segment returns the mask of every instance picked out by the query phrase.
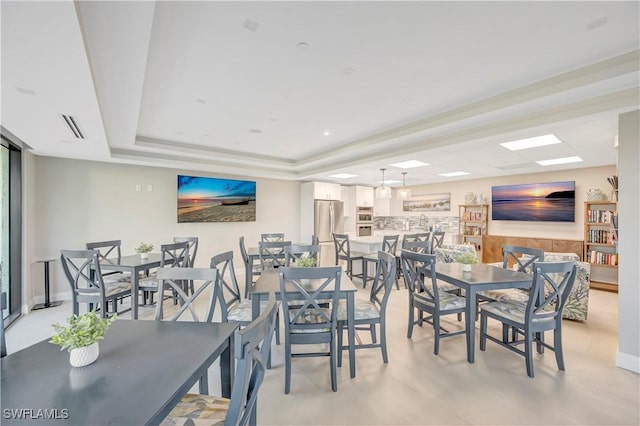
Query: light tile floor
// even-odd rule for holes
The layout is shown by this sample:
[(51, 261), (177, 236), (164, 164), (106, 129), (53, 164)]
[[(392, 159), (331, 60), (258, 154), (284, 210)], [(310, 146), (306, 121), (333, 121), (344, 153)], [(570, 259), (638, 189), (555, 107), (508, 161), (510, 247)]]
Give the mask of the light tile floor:
[[(389, 300), (388, 331), (389, 364), (384, 365), (378, 348), (357, 351), (357, 378), (349, 378), (347, 353), (343, 355), (343, 366), (338, 373), (338, 393), (330, 390), (328, 358), (293, 359), (291, 394), (283, 395), (284, 353), (282, 346), (273, 345), (273, 368), (267, 372), (260, 392), (258, 423), (262, 425), (278, 424), (423, 425), (475, 424), (488, 425), (545, 424), (556, 425), (638, 425), (640, 421), (640, 375), (615, 367), (615, 355), (617, 348), (617, 294), (593, 290), (590, 294), (589, 319), (584, 322), (563, 321), (563, 330), (566, 372), (557, 369), (553, 352), (535, 356), (535, 379), (527, 378), (523, 358), (489, 341), (485, 353), (476, 348), (476, 363), (467, 364), (464, 335), (443, 339), (438, 357), (433, 354), (433, 331), (431, 327), (415, 328), (412, 340), (406, 338), (408, 296), (405, 289), (394, 290)], [(61, 307), (37, 311), (23, 317), (7, 332), (7, 345), (10, 353), (48, 337), (52, 334), (51, 323), (64, 321), (71, 311), (70, 302), (65, 302)], [(210, 369), (210, 390), (219, 389), (217, 368)], [(141, 319), (153, 319), (153, 308), (141, 308)], [(358, 298), (368, 298), (368, 290), (359, 289)], [(492, 323), (492, 332), (499, 336), (499, 327)], [(453, 316), (450, 327), (459, 325)], [(120, 316), (124, 320), (129, 317), (128, 313)]]

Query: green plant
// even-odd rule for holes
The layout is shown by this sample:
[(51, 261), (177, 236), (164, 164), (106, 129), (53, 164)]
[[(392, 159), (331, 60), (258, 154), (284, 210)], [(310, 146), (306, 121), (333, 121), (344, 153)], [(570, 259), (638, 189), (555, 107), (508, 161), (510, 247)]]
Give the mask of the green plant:
[(474, 253), (468, 252), (464, 252), (457, 256), (456, 261), (456, 262), (464, 264), (476, 264), (478, 263), (478, 259), (476, 254)]
[(78, 348), (88, 346), (104, 338), (104, 334), (111, 324), (117, 317), (116, 313), (110, 318), (105, 320), (99, 317), (94, 310), (81, 315), (73, 315), (67, 319), (67, 326), (63, 326), (58, 323), (52, 325), (57, 334), (53, 336), (49, 342), (61, 346), (61, 350), (65, 349), (69, 350)]
[(139, 246), (135, 249), (137, 253), (147, 253), (152, 251), (154, 247), (153, 244), (149, 244), (142, 242), (141, 242)]
[(302, 256), (297, 260), (296, 265), (296, 267), (304, 267), (302, 268), (315, 267), (316, 265), (316, 260), (314, 257), (308, 256)]

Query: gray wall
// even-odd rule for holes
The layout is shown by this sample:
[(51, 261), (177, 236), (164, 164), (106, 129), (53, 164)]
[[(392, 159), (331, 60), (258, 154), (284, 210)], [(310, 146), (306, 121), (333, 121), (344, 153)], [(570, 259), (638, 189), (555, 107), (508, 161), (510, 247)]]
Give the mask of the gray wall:
[(619, 188), (620, 198), (618, 207), (619, 211), (619, 251), (621, 255), (619, 270), (619, 346), (615, 364), (621, 367), (640, 373), (640, 279), (640, 174), (639, 170), (640, 160), (640, 110), (619, 115)]
[[(238, 246), (238, 238), (244, 235), (248, 245), (255, 246), (262, 232), (282, 232), (293, 241), (299, 241), (299, 183), (268, 179), (257, 179), (257, 222), (213, 223), (177, 223), (177, 174), (243, 179), (247, 177), (199, 172), (36, 156), (33, 178), (35, 218), (33, 222), (34, 234), (26, 263), (32, 267), (29, 284), (32, 289), (30, 302), (28, 290), (25, 303), (37, 303), (43, 298), (42, 265), (33, 263), (39, 259), (59, 256), (60, 248), (73, 249), (84, 248), (86, 242), (121, 239), (123, 254), (131, 254), (141, 241), (153, 243), (157, 250), (162, 243), (170, 242), (174, 236), (198, 236), (200, 240), (196, 263), (198, 267), (207, 267), (211, 256), (226, 250), (233, 250), (237, 266), (243, 268)], [(52, 292), (56, 297), (65, 298), (70, 296), (68, 284), (65, 279), (59, 261), (51, 265), (52, 279)], [(141, 191), (136, 191), (137, 184), (141, 185)], [(147, 190), (147, 185), (152, 185), (152, 191)]]

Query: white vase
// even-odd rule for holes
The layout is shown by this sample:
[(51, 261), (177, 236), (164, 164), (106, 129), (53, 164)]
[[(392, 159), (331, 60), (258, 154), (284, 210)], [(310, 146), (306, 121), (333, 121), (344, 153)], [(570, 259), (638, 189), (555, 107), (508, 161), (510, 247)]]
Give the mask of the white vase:
[(86, 366), (96, 361), (99, 355), (99, 348), (98, 341), (92, 344), (84, 347), (72, 349), (70, 351), (70, 362), (71, 366), (76, 367), (81, 367)]
[(472, 265), (470, 264), (463, 264), (463, 268), (462, 266), (463, 271), (468, 272), (470, 272), (472, 269)]
[(143, 259), (148, 259), (149, 255), (149, 253), (145, 253), (147, 252), (144, 253), (140, 253), (140, 258)]

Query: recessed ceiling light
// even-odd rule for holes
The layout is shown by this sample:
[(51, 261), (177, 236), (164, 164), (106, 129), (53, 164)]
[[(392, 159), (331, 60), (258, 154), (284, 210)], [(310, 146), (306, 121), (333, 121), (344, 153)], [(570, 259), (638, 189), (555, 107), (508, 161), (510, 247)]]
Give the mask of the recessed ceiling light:
[(578, 162), (582, 162), (583, 160), (578, 156), (574, 156), (570, 157), (566, 157), (546, 160), (536, 161), (537, 164), (544, 166), (563, 164), (573, 163)]
[(385, 178), (384, 182), (382, 181), (378, 181), (378, 183), (382, 184), (382, 183), (386, 184), (390, 184), (401, 183), (401, 181), (397, 180), (386, 180)]
[(359, 176), (357, 175), (346, 173), (340, 173), (338, 174), (330, 175), (329, 177), (333, 178), (342, 179), (346, 179), (351, 178)]
[(323, 133), (324, 136), (330, 136), (331, 134), (332, 133), (328, 130), (325, 130)]
[(253, 134), (261, 134), (262, 132), (262, 130), (255, 128), (251, 128), (253, 129), (249, 129), (249, 132)]
[(417, 160), (409, 160), (407, 161), (391, 164), (391, 166), (406, 169), (425, 166), (429, 166), (430, 164), (429, 163), (425, 163)]
[(510, 142), (500, 143), (500, 145), (512, 151), (527, 149), (537, 147), (550, 145), (562, 143), (555, 135), (551, 134), (547, 134), (542, 136), (524, 139)]
[(470, 175), (470, 173), (462, 171), (457, 171), (455, 172), (451, 172), (438, 174), (438, 176), (449, 177), (456, 177), (461, 176)]
[(243, 24), (244, 28), (254, 32), (258, 29), (260, 24), (256, 22), (249, 19), (246, 19)]

